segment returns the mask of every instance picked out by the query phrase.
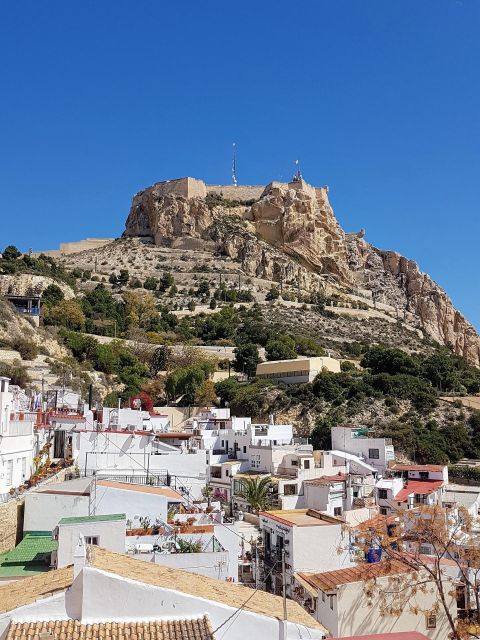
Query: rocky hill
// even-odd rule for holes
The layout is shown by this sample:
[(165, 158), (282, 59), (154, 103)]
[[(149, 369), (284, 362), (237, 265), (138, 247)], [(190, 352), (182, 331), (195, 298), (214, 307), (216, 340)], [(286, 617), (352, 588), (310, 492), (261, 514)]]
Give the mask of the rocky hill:
[(288, 183), (272, 183), (265, 187), (209, 187), (199, 180), (185, 178), (156, 184), (134, 196), (123, 237), (139, 237), (163, 249), (208, 252), (218, 258), (229, 258), (245, 276), (272, 282), (299, 291), (346, 294), (363, 300), (369, 308), (394, 317), (441, 344), (451, 346), (454, 351), (476, 365), (480, 364), (480, 340), (474, 328), (453, 305), (445, 291), (420, 269), (416, 263), (394, 252), (377, 249), (365, 240), (363, 231), (357, 234), (346, 233), (340, 226), (329, 203), (327, 188), (314, 188), (301, 179)]

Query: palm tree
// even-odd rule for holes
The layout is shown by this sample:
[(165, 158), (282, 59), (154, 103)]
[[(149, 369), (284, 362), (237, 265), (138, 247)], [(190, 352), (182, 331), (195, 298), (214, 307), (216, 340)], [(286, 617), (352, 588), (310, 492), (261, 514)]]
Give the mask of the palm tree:
[(247, 502), (255, 513), (268, 509), (270, 501), (269, 493), (270, 493), (271, 480), (270, 476), (261, 477), (257, 476), (246, 479), (242, 481), (243, 488), (239, 495), (244, 500)]

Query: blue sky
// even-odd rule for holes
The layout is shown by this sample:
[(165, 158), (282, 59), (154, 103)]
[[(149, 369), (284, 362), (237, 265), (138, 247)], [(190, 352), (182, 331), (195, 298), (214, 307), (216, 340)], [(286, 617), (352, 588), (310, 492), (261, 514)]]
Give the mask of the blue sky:
[(480, 300), (478, 289), (480, 86), (480, 2), (476, 0), (269, 0), (161, 2), (157, 0), (20, 0), (0, 3), (1, 38), (0, 167), (2, 246), (12, 243), (27, 251), (55, 248), (62, 240), (121, 235), (132, 195), (155, 181), (189, 175), (215, 183), (230, 182), (231, 143), (238, 143), (238, 181), (248, 185), (290, 178), (294, 160), (299, 157), (306, 180), (316, 185), (329, 184), (331, 201), (342, 225), (348, 232), (366, 227), (367, 239), (378, 247), (394, 249), (414, 259), (446, 290), (466, 316), (480, 328)]

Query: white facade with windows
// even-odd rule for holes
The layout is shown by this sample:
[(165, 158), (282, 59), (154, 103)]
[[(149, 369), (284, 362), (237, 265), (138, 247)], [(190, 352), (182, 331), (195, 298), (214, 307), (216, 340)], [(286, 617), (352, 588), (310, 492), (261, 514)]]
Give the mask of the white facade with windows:
[(0, 499), (7, 497), (9, 492), (22, 484), (31, 477), (33, 465), (34, 447), (34, 424), (30, 414), (17, 411), (12, 393), (9, 388), (9, 378), (0, 377)]
[(332, 445), (332, 449), (349, 453), (357, 456), (375, 469), (378, 473), (384, 473), (388, 467), (390, 462), (394, 461), (394, 449), (391, 439), (387, 438), (377, 438), (369, 437), (366, 429), (347, 427), (333, 427), (331, 431)]

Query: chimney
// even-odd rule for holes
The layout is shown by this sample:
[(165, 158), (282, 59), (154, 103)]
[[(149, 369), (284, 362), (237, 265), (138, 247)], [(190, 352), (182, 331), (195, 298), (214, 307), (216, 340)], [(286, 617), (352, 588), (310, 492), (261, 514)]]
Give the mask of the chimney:
[(87, 563), (87, 551), (84, 536), (79, 534), (77, 545), (75, 549), (74, 556), (74, 563), (73, 561), (74, 569), (74, 579), (80, 574)]

